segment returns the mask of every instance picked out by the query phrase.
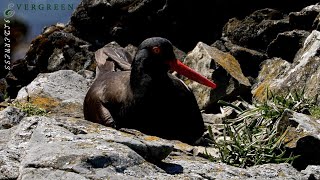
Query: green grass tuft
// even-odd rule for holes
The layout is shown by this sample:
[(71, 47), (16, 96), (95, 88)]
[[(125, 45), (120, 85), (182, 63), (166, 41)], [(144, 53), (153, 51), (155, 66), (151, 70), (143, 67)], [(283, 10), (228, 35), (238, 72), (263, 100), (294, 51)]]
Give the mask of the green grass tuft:
[(311, 116), (312, 116), (318, 119), (320, 118), (320, 106), (314, 106), (310, 108), (310, 110)]
[(48, 114), (46, 110), (35, 105), (30, 103), (23, 103), (17, 102), (12, 104), (13, 106), (18, 108), (20, 109), (28, 115), (26, 116), (46, 116)]
[(228, 119), (224, 121), (223, 136), (221, 139), (213, 136), (211, 127), (208, 127), (209, 131), (209, 136), (213, 143), (212, 146), (218, 149), (220, 153), (218, 158), (213, 157), (207, 153), (206, 156), (210, 160), (222, 162), (231, 165), (244, 168), (250, 166), (268, 163), (281, 163), (285, 162), (290, 163), (299, 156), (295, 156), (288, 152), (284, 146), (283, 141), (286, 136), (287, 131), (281, 132), (277, 131), (277, 125), (284, 111), (288, 109), (301, 113), (305, 113), (314, 117), (320, 117), (320, 108), (315, 101), (308, 99), (304, 97), (304, 93), (303, 91), (299, 93), (297, 92), (289, 93), (285, 95), (276, 95), (268, 91), (268, 97), (266, 101), (261, 103), (249, 104), (243, 101), (241, 108), (230, 103), (222, 101), (219, 101), (220, 105), (232, 107), (237, 113), (237, 117), (233, 119)]

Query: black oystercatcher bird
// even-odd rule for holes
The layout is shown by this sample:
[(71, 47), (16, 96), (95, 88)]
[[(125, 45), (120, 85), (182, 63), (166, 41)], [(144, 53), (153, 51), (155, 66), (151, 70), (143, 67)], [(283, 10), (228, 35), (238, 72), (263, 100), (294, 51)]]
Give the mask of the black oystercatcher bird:
[[(209, 80), (192, 70), (177, 60), (174, 53), (172, 44), (166, 39), (157, 37), (144, 40), (140, 45), (131, 65), (131, 71), (107, 72), (100, 71), (95, 81), (89, 90), (85, 98), (84, 105), (84, 113), (85, 119), (98, 123), (117, 128), (127, 128), (136, 129), (144, 133), (157, 136), (168, 139), (176, 139), (191, 144), (201, 137), (205, 129), (203, 120), (196, 100), (193, 94), (181, 80), (169, 73), (169, 70), (173, 70), (193, 80), (210, 87), (214, 88), (217, 86)], [(118, 61), (127, 56), (118, 56)], [(122, 62), (126, 62), (125, 58)]]

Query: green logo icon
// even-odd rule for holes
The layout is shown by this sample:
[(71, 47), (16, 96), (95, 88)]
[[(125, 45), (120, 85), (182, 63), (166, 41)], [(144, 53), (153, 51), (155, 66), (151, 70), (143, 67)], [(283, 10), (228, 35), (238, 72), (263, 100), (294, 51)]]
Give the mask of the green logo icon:
[(15, 4), (12, 3), (8, 4), (8, 8), (4, 11), (4, 17), (6, 18), (10, 18), (14, 16), (15, 12), (13, 9), (14, 5)]

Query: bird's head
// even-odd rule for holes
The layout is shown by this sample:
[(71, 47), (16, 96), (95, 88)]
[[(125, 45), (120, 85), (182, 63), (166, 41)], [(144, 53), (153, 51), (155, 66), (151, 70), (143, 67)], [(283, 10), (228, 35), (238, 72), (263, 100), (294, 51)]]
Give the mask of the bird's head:
[(136, 70), (150, 75), (154, 77), (160, 77), (167, 74), (169, 70), (175, 71), (180, 74), (209, 87), (216, 88), (216, 85), (212, 82), (198, 73), (193, 70), (179, 61), (174, 54), (173, 47), (170, 41), (164, 38), (158, 37), (152, 37), (154, 38), (149, 38), (145, 40), (139, 45), (138, 50), (133, 61), (132, 66), (132, 71)]

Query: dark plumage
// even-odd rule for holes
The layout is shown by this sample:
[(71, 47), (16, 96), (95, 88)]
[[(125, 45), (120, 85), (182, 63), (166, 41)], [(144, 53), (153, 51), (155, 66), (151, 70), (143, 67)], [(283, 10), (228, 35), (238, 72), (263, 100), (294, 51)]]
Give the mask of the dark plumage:
[[(201, 114), (195, 98), (193, 94), (182, 81), (168, 72), (170, 69), (179, 71), (185, 75), (188, 73), (176, 59), (172, 45), (167, 39), (157, 37), (147, 39), (141, 43), (131, 65), (131, 71), (127, 71), (111, 72), (100, 70), (99, 74), (86, 95), (84, 103), (84, 113), (85, 119), (98, 123), (117, 128), (130, 128), (139, 130), (147, 134), (162, 137), (168, 139), (175, 139), (190, 143), (195, 142), (203, 133), (205, 128)], [(115, 61), (119, 64), (126, 64), (125, 56), (120, 55)], [(216, 86), (203, 78), (200, 82), (214, 88)], [(190, 77), (195, 80), (197, 75), (194, 74)], [(100, 62), (100, 66), (104, 63)]]

